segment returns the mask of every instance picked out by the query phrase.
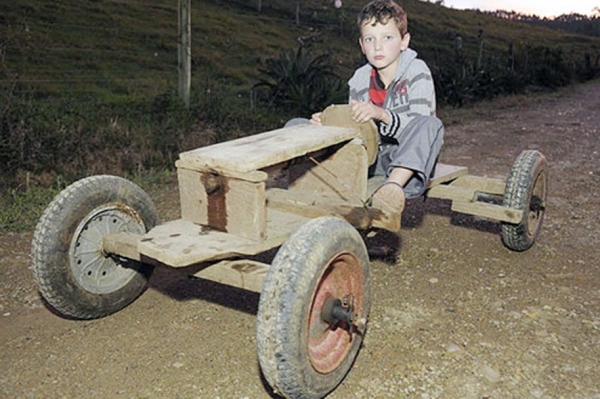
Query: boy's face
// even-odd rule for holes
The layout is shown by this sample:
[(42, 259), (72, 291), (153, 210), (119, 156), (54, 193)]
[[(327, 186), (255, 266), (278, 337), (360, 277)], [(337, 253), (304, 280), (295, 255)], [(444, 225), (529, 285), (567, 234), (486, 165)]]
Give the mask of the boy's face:
[(391, 19), (384, 24), (376, 23), (373, 27), (373, 20), (364, 23), (361, 27), (361, 35), (359, 42), (362, 51), (371, 65), (375, 68), (380, 71), (390, 68), (395, 72), (400, 53), (408, 47), (410, 40), (410, 34), (406, 33), (403, 38), (393, 19)]

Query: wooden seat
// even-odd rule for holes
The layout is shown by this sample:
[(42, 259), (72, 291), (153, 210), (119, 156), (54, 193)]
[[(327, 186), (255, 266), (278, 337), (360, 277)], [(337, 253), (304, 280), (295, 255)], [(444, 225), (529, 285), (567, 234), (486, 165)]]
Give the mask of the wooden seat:
[(205, 169), (213, 169), (219, 171), (232, 171), (240, 173), (247, 173), (298, 157), (360, 136), (360, 130), (333, 126), (319, 126), (307, 124), (303, 125), (279, 129), (201, 148), (181, 153), (180, 158), (185, 164)]

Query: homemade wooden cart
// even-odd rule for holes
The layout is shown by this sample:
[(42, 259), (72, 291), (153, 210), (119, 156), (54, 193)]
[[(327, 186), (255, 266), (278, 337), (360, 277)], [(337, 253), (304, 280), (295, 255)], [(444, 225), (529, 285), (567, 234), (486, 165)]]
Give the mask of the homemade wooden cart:
[[(260, 293), (256, 335), (258, 358), (264, 376), (276, 393), (288, 398), (321, 398), (334, 389), (351, 369), (367, 329), (370, 300), (370, 263), (366, 246), (358, 230), (377, 229), (398, 230), (401, 216), (367, 205), (372, 188), (366, 171), (377, 155), (377, 138), (373, 124), (357, 126), (344, 119), (345, 107), (336, 106), (325, 111), (336, 126), (299, 126), (276, 130), (181, 153), (177, 165), (182, 218), (161, 224), (151, 198), (137, 186), (124, 178), (104, 175), (85, 178), (64, 189), (48, 206), (36, 227), (32, 245), (33, 269), (41, 294), (52, 307), (65, 316), (83, 319), (104, 317), (129, 305), (144, 291), (153, 265), (160, 264), (175, 268), (194, 266), (195, 276)], [(495, 180), (468, 175), (467, 168), (438, 164), (426, 196), (450, 200), (454, 211), (486, 217), (502, 222), (502, 240), (509, 249), (523, 252), (533, 244), (542, 226), (547, 192), (547, 168), (544, 156), (536, 151), (523, 151), (516, 160), (506, 180)], [(271, 265), (254, 260), (256, 255), (279, 247)]]

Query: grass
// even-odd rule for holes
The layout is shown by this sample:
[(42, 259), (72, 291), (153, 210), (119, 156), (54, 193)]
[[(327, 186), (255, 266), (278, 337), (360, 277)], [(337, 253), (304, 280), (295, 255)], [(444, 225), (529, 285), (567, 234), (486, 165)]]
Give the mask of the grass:
[[(4, 232), (20, 232), (33, 231), (44, 210), (56, 195), (67, 186), (68, 182), (60, 177), (52, 179), (54, 183), (48, 187), (45, 183), (40, 181), (40, 177), (26, 176), (23, 184), (0, 193), (0, 235)], [(157, 195), (167, 187), (178, 189), (173, 186), (176, 179), (172, 171), (164, 170), (145, 170), (137, 174), (124, 176), (141, 187), (146, 191)]]
[(55, 195), (63, 188), (59, 185), (49, 188), (35, 185), (31, 186), (19, 187), (5, 191), (0, 194), (0, 233), (5, 231), (20, 232), (33, 230), (43, 211)]
[[(363, 61), (358, 45), (354, 18), (366, 0), (345, 0), (341, 10), (333, 9), (329, 0), (303, 0), (299, 25), (295, 24), (294, 2), (283, 0), (266, 1), (260, 14), (256, 9), (256, 0), (193, 0), (192, 5), (192, 98), (190, 110), (183, 111), (177, 101), (177, 2), (173, 0), (92, 0), (84, 2), (72, 0), (21, 0), (0, 2), (0, 160), (6, 164), (0, 175), (0, 230), (30, 230), (45, 205), (60, 189), (73, 180), (90, 174), (109, 173), (148, 179), (160, 170), (172, 168), (177, 152), (278, 127), (293, 114), (261, 107), (254, 86), (260, 79), (266, 60), (277, 57), (282, 49), (295, 51), (302, 42), (313, 54), (329, 54), (334, 72), (345, 81)], [(426, 1), (404, 0), (402, 4), (409, 14), (409, 29), (412, 35), (411, 45), (435, 71), (452, 69), (455, 56), (455, 36), (461, 35), (465, 55), (470, 61), (479, 58), (504, 67), (508, 64), (508, 47), (513, 44), (519, 62), (527, 62), (535, 51), (547, 51), (562, 56), (566, 65), (582, 64), (587, 54), (594, 61), (600, 53), (600, 38), (574, 35), (500, 19), (479, 12), (452, 10)], [(452, 115), (452, 110), (444, 110), (443, 115)]]
[[(51, 97), (56, 95), (89, 93), (106, 96), (117, 95), (151, 97), (177, 87), (177, 2), (173, 0), (157, 0), (150, 3), (127, 0), (100, 0), (85, 2), (66, 0), (47, 2), (39, 0), (0, 3), (0, 26), (2, 30), (0, 79), (3, 86), (18, 82), (20, 91), (42, 93)], [(295, 49), (301, 40), (310, 41), (312, 51), (331, 54), (335, 69), (340, 77), (347, 79), (363, 59), (358, 47), (354, 18), (365, 0), (346, 0), (340, 11), (322, 6), (330, 2), (311, 0), (303, 1), (301, 25), (295, 26), (292, 2), (280, 0), (268, 2), (259, 15), (255, 9), (255, 1), (247, 0), (217, 1), (201, 0), (192, 3), (192, 28), (193, 88), (226, 85), (236, 86), (240, 94), (248, 96), (259, 76), (258, 70), (265, 59), (276, 56), (282, 48)], [(501, 19), (477, 12), (448, 9), (432, 3), (415, 0), (404, 0), (403, 4), (408, 12), (413, 46), (431, 67), (443, 67), (454, 55), (454, 36), (461, 35), (466, 54), (477, 54), (483, 36), (484, 57), (507, 57), (510, 42), (521, 54), (531, 47), (560, 48), (574, 60), (582, 60), (586, 53), (596, 55), (600, 53), (600, 38), (578, 36)], [(342, 16), (343, 26), (342, 33), (338, 22)]]

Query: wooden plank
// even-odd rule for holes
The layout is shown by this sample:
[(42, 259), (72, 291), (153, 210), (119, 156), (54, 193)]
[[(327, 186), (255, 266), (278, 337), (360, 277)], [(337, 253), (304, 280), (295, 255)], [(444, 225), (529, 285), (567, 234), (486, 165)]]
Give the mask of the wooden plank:
[[(228, 192), (225, 193), (225, 216), (226, 218), (225, 231), (231, 234), (253, 239), (256, 240), (265, 240), (267, 236), (266, 193), (264, 182), (257, 183), (253, 183), (235, 179), (229, 179)], [(209, 199), (209, 212), (211, 212), (210, 201)]]
[(285, 241), (289, 235), (311, 219), (311, 218), (296, 213), (283, 211), (269, 207), (267, 209), (267, 241), (273, 244), (271, 248), (279, 245)]
[(281, 245), (293, 231), (310, 219), (300, 215), (283, 212), (273, 209), (268, 209), (267, 218), (267, 236), (265, 240), (257, 241), (227, 233), (208, 229), (204, 227), (182, 219), (171, 221), (157, 226), (141, 238), (138, 244), (138, 250), (141, 255), (173, 267), (184, 267), (203, 262), (212, 261), (247, 255), (255, 255)]
[(252, 182), (262, 182), (267, 180), (268, 176), (266, 172), (260, 170), (256, 170), (248, 172), (241, 172), (234, 170), (230, 170), (217, 167), (212, 167), (212, 168), (188, 161), (180, 159), (175, 162), (177, 168), (185, 169), (199, 172), (215, 174), (235, 178), (241, 180)]
[(452, 182), (452, 186), (459, 187), (472, 188), (479, 192), (498, 195), (504, 195), (505, 186), (506, 184), (504, 180), (496, 178), (489, 178), (470, 175), (466, 175), (458, 178)]
[(192, 150), (180, 154), (180, 159), (203, 168), (215, 168), (246, 173), (301, 156), (342, 142), (351, 140), (360, 135), (360, 131), (356, 129), (328, 126), (319, 126), (307, 124), (275, 130)]
[(254, 240), (263, 240), (266, 236), (266, 204), (265, 181), (254, 182), (196, 171), (178, 167), (178, 175), (182, 218), (191, 222), (208, 226), (215, 229)]
[(181, 211), (181, 218), (197, 224), (208, 225), (207, 195), (204, 187), (201, 183), (200, 172), (184, 168), (178, 168), (177, 172)]
[(296, 213), (307, 218), (314, 218), (324, 216), (336, 216), (344, 219), (357, 228), (365, 229), (370, 226), (372, 214), (376, 214), (375, 212), (371, 213), (368, 208), (361, 203), (351, 203), (330, 194), (306, 192), (302, 193), (289, 191), (284, 189), (270, 189), (267, 193), (269, 208), (291, 213)]
[(509, 223), (517, 224), (521, 222), (523, 218), (523, 212), (499, 205), (481, 202), (473, 202), (453, 201), (451, 208), (453, 211), (478, 216)]
[(476, 190), (472, 188), (466, 187), (455, 187), (454, 184), (446, 185), (448, 184), (440, 184), (432, 187), (425, 192), (425, 196), (429, 198), (450, 199), (448, 200), (468, 202), (476, 200)]
[[(237, 260), (225, 260), (211, 265), (195, 273), (194, 275), (201, 278), (247, 290), (260, 293), (262, 289), (263, 283), (270, 265), (252, 260), (242, 259)], [(103, 237), (103, 249), (106, 253), (115, 254), (133, 260), (141, 261), (142, 259), (138, 250), (138, 245), (143, 236), (126, 232), (122, 232)]]
[(143, 255), (156, 260), (170, 266), (177, 267), (188, 266), (203, 261), (218, 260), (244, 253), (243, 248), (259, 247), (256, 241), (213, 230), (209, 231), (198, 225), (181, 219), (165, 223), (154, 228), (141, 239), (138, 245), (139, 252)]
[(289, 190), (299, 194), (307, 192), (316, 193), (322, 193), (336, 197), (350, 203), (359, 204), (366, 200), (368, 169), (368, 162), (366, 149), (361, 138), (357, 138), (349, 142), (327, 157), (320, 160), (316, 157), (312, 157), (301, 164), (293, 165), (289, 168), (290, 183)]
[(352, 104), (334, 104), (329, 106), (322, 112), (321, 119), (323, 125), (346, 127), (357, 129), (361, 132), (361, 140), (366, 150), (368, 166), (374, 164), (377, 158), (378, 150), (379, 135), (377, 126), (373, 120), (369, 120), (368, 122), (360, 123), (355, 122), (352, 118)]
[(271, 265), (251, 260), (241, 259), (239, 260), (225, 260), (207, 267), (194, 274), (194, 276), (250, 291), (260, 293), (262, 290), (264, 280)]
[(118, 232), (120, 233), (111, 234), (103, 237), (102, 246), (103, 253), (118, 255), (133, 260), (140, 261), (141, 257), (138, 248), (138, 244), (143, 236), (127, 232)]
[(468, 174), (468, 168), (462, 166), (458, 166), (439, 163), (437, 163), (435, 167), (434, 174), (430, 179), (428, 184), (428, 188), (433, 187), (440, 184), (448, 182), (457, 178)]

